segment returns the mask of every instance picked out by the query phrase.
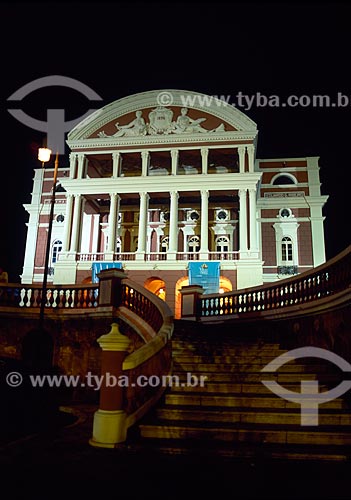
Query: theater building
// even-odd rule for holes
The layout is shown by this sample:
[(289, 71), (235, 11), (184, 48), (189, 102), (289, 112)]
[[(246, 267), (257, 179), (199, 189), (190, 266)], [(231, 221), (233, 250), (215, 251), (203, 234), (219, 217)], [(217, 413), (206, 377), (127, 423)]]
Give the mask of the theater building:
[[(220, 101), (193, 92), (176, 90), (164, 91), (157, 90), (137, 94), (120, 99), (95, 112), (74, 128), (68, 135), (67, 143), (71, 151), (69, 165), (60, 165), (51, 242), (49, 283), (58, 284), (86, 283), (94, 280), (99, 269), (113, 265), (123, 267), (131, 278), (166, 300), (178, 317), (180, 306), (180, 287), (194, 282), (195, 269), (216, 275), (210, 291), (224, 292), (270, 282), (311, 269), (325, 261), (324, 233), (322, 209), (328, 197), (321, 194), (318, 157), (260, 159), (256, 157), (258, 129), (255, 123), (238, 109)], [(53, 167), (35, 169), (31, 203), (24, 206), (29, 215), (22, 283), (42, 282), (53, 176)], [(170, 105), (161, 105), (165, 95)]]

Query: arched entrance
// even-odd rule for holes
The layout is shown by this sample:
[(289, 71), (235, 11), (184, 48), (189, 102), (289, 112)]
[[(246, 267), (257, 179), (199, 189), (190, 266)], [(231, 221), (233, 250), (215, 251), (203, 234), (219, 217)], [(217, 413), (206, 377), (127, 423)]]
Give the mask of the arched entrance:
[(220, 277), (219, 288), (219, 293), (224, 293), (233, 291), (232, 290), (232, 284), (230, 280), (227, 278), (222, 276)]
[(157, 277), (152, 277), (147, 279), (144, 283), (144, 287), (156, 295), (160, 298), (165, 301), (166, 299), (166, 285), (165, 281)]
[(175, 291), (175, 319), (180, 319), (181, 315), (181, 296), (180, 289), (184, 286), (188, 286), (189, 284), (189, 280), (187, 276), (185, 276), (181, 278), (176, 282)]

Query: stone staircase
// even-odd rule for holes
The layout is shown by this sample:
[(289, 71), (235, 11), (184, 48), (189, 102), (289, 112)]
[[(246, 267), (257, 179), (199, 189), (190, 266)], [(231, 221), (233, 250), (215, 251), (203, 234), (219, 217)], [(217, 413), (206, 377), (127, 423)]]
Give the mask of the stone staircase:
[[(318, 425), (301, 426), (301, 412), (300, 405), (278, 397), (262, 384), (262, 380), (274, 380), (291, 391), (301, 392), (301, 380), (318, 380), (320, 392), (333, 388), (344, 379), (342, 372), (328, 362), (314, 358), (290, 361), (273, 373), (261, 373), (262, 367), (284, 352), (279, 343), (252, 339), (248, 341), (240, 340), (232, 336), (208, 335), (203, 332), (188, 333), (176, 330), (173, 340), (173, 375), (179, 376), (179, 382), (169, 387), (159, 405), (141, 421), (138, 427), (140, 444), (170, 454), (195, 454), (241, 458), (255, 458), (313, 460), (349, 460), (351, 456), (351, 427), (350, 406), (346, 400), (339, 398), (319, 406)], [(203, 385), (195, 385), (195, 377), (207, 377)]]

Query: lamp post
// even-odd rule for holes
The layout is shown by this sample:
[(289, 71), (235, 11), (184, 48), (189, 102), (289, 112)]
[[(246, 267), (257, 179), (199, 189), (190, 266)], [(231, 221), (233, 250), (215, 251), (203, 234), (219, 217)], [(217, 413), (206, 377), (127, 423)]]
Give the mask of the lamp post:
[[(57, 178), (58, 168), (58, 153), (56, 154), (53, 183), (50, 205), (49, 223), (46, 244), (45, 260), (44, 269), (44, 273), (40, 306), (39, 324), (39, 328), (42, 332), (43, 328), (45, 306), (47, 299), (47, 281), (49, 269), (49, 264), (51, 241), (52, 229), (54, 212), (56, 189)], [(44, 167), (44, 163), (48, 162), (50, 159), (52, 151), (47, 148), (39, 148), (38, 154), (38, 158), (42, 163), (42, 167)]]

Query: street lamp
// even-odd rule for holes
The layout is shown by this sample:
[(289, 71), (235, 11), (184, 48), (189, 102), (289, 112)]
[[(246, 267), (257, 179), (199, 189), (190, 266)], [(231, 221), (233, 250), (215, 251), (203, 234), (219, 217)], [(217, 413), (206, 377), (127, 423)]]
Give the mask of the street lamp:
[[(53, 183), (50, 205), (49, 223), (46, 244), (45, 260), (43, 281), (41, 298), (40, 305), (39, 328), (42, 332), (43, 328), (45, 306), (47, 299), (47, 281), (49, 269), (49, 263), (51, 242), (52, 228), (54, 212), (55, 199), (58, 168), (58, 153), (56, 154)], [(47, 148), (39, 148), (38, 153), (38, 158), (42, 163), (42, 167), (44, 167), (44, 163), (48, 162), (50, 159), (52, 151)]]

